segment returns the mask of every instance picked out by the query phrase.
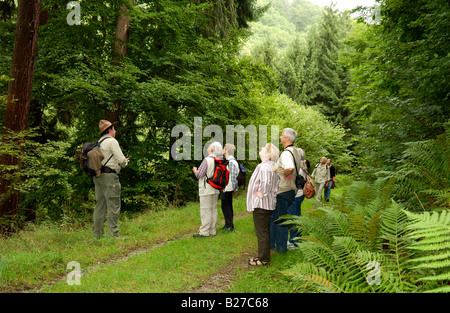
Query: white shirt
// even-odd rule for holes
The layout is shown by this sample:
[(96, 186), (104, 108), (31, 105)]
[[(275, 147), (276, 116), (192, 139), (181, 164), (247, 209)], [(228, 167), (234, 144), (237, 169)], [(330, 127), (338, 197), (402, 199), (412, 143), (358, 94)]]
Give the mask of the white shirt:
[[(290, 190), (296, 190), (295, 183), (295, 178), (287, 180), (285, 179), (284, 170), (292, 168), (294, 169), (293, 174), (295, 175), (295, 168), (294, 159), (292, 155), (289, 151), (284, 151), (288, 148), (294, 155), (297, 160), (299, 158), (298, 153), (293, 146), (289, 146), (283, 151), (280, 156), (277, 162), (277, 173), (280, 177), (279, 185), (278, 190), (278, 194), (283, 193)], [(290, 176), (295, 177), (291, 175), (290, 175)]]

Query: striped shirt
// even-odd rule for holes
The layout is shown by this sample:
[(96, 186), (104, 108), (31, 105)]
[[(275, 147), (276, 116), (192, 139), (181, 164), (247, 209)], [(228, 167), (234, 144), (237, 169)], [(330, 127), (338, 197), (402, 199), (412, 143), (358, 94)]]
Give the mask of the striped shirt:
[[(248, 187), (247, 196), (247, 211), (253, 212), (255, 208), (259, 208), (267, 210), (274, 210), (276, 203), (276, 196), (278, 188), (279, 180), (279, 176), (275, 172), (271, 161), (267, 161), (259, 164), (255, 169), (250, 179)], [(259, 197), (254, 193), (259, 190), (262, 194), (262, 198)]]
[[(196, 178), (199, 179), (205, 176), (208, 168), (208, 166), (206, 158), (205, 157), (202, 162), (197, 171), (195, 174)], [(210, 155), (209, 157), (213, 157), (214, 159), (214, 155)]]

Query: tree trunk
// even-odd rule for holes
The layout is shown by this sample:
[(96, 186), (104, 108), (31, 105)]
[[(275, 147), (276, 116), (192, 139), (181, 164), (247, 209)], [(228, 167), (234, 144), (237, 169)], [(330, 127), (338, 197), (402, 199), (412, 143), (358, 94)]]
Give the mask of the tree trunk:
[[(127, 15), (127, 10), (126, 6), (122, 6), (117, 22), (116, 29), (114, 47), (113, 61), (115, 64), (119, 64), (123, 62), (127, 54), (127, 49), (126, 44), (128, 43), (129, 35), (129, 30), (130, 20)], [(106, 120), (113, 122), (118, 122), (119, 118), (119, 113), (121, 101), (122, 100), (118, 99), (114, 101), (114, 108), (112, 109), (107, 108), (104, 115)], [(134, 4), (134, 0), (130, 0), (130, 4)]]
[[(16, 29), (15, 34), (15, 42), (11, 68), (11, 75), (12, 81), (9, 83), (3, 135), (2, 139), (3, 143), (12, 144), (16, 147), (21, 147), (19, 155), (14, 156), (6, 154), (0, 155), (0, 166), (20, 166), (23, 149), (23, 138), (18, 137), (14, 138), (9, 136), (27, 130), (28, 121), (30, 109), (30, 103), (35, 62), (41, 4), (41, 0), (19, 0)], [(13, 179), (0, 176), (0, 217), (5, 216), (16, 217), (19, 201), (19, 195), (18, 191), (14, 190)], [(20, 169), (16, 168), (8, 172), (9, 178)]]

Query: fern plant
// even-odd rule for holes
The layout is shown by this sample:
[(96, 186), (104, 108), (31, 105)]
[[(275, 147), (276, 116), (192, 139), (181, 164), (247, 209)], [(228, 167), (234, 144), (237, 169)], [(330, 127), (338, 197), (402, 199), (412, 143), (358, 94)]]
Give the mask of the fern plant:
[(450, 292), (450, 288), (449, 284), (450, 280), (450, 211), (446, 210), (441, 212), (426, 212), (422, 214), (415, 214), (407, 211), (403, 211), (411, 222), (407, 227), (411, 232), (407, 236), (414, 242), (407, 248), (419, 252), (416, 257), (412, 258), (409, 262), (414, 264), (413, 269), (425, 270), (425, 276), (418, 279), (420, 281), (427, 282), (431, 285), (431, 290), (426, 290), (426, 292)]
[(411, 142), (405, 144), (406, 148), (402, 157), (401, 166), (394, 172), (387, 172), (379, 173), (389, 178), (395, 178), (397, 182), (394, 191), (396, 198), (405, 203), (410, 212), (419, 209), (434, 207), (450, 208), (450, 122), (447, 122), (445, 126), (446, 131), (434, 139), (425, 141)]
[[(348, 192), (346, 202), (356, 207), (353, 209), (340, 206), (334, 207), (318, 208), (313, 215), (297, 217), (289, 222), (302, 229), (303, 241), (300, 247), (304, 259), (291, 269), (285, 271), (286, 275), (290, 276), (295, 283), (311, 291), (326, 292), (408, 292), (417, 290), (417, 286), (412, 283), (416, 278), (417, 274), (407, 261), (415, 254), (408, 247), (411, 239), (406, 237), (408, 220), (402, 206), (391, 200), (392, 184), (384, 185), (379, 183), (369, 184), (356, 182), (348, 187), (354, 190)], [(367, 195), (371, 196), (371, 201), (367, 201)]]
[[(341, 292), (450, 292), (450, 157), (450, 121), (446, 126), (446, 132), (433, 140), (407, 143), (399, 169), (374, 182), (353, 182), (344, 193), (343, 199), (336, 205), (319, 208), (309, 215), (293, 218), (288, 222), (302, 232), (303, 240), (299, 247), (303, 256), (299, 263), (284, 272), (297, 284), (312, 291)], [(426, 212), (418, 214), (419, 209)]]

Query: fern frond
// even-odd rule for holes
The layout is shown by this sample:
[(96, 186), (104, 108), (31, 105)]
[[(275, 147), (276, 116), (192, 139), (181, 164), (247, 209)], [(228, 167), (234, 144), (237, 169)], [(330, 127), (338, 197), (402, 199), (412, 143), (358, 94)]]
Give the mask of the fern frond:
[(323, 244), (311, 241), (306, 241), (301, 244), (299, 248), (303, 253), (305, 257), (306, 261), (307, 261), (320, 267), (334, 268), (336, 263), (336, 256), (331, 248)]
[[(391, 176), (397, 179), (395, 194), (406, 202), (408, 208), (413, 208), (418, 206), (423, 207), (443, 206), (450, 209), (449, 193), (450, 189), (450, 158), (448, 158), (450, 151), (450, 123), (446, 123), (446, 132), (431, 140), (415, 142), (410, 142), (405, 144), (406, 148), (403, 154), (403, 163)], [(418, 198), (419, 194), (420, 200)]]
[(350, 225), (347, 214), (344, 213), (337, 210), (331, 209), (324, 209), (322, 208), (321, 210), (327, 213), (328, 226), (329, 232), (332, 236), (347, 236), (349, 233)]
[(282, 272), (289, 277), (295, 282), (304, 286), (302, 287), (314, 287), (315, 290), (325, 292), (342, 292), (343, 290), (339, 288), (339, 286), (335, 284), (333, 275), (329, 273), (325, 268), (319, 267), (314, 264), (307, 262), (303, 262), (295, 265), (291, 268)]
[[(421, 214), (417, 214), (406, 211), (404, 211), (411, 222), (407, 227), (411, 232), (407, 236), (414, 241), (409, 248), (420, 251), (423, 255), (410, 260), (411, 263), (418, 263), (412, 268), (417, 269), (426, 269), (431, 274), (419, 279), (423, 281), (441, 281), (444, 285), (450, 275), (450, 211), (434, 212), (426, 212)], [(445, 287), (430, 290), (432, 291), (441, 290), (438, 292), (447, 292)]]
[(423, 292), (426, 293), (450, 293), (450, 286), (443, 286), (445, 287), (441, 287), (425, 291)]
[(450, 280), (450, 272), (442, 274), (439, 275), (424, 277), (417, 279), (420, 281), (435, 281), (446, 280)]

